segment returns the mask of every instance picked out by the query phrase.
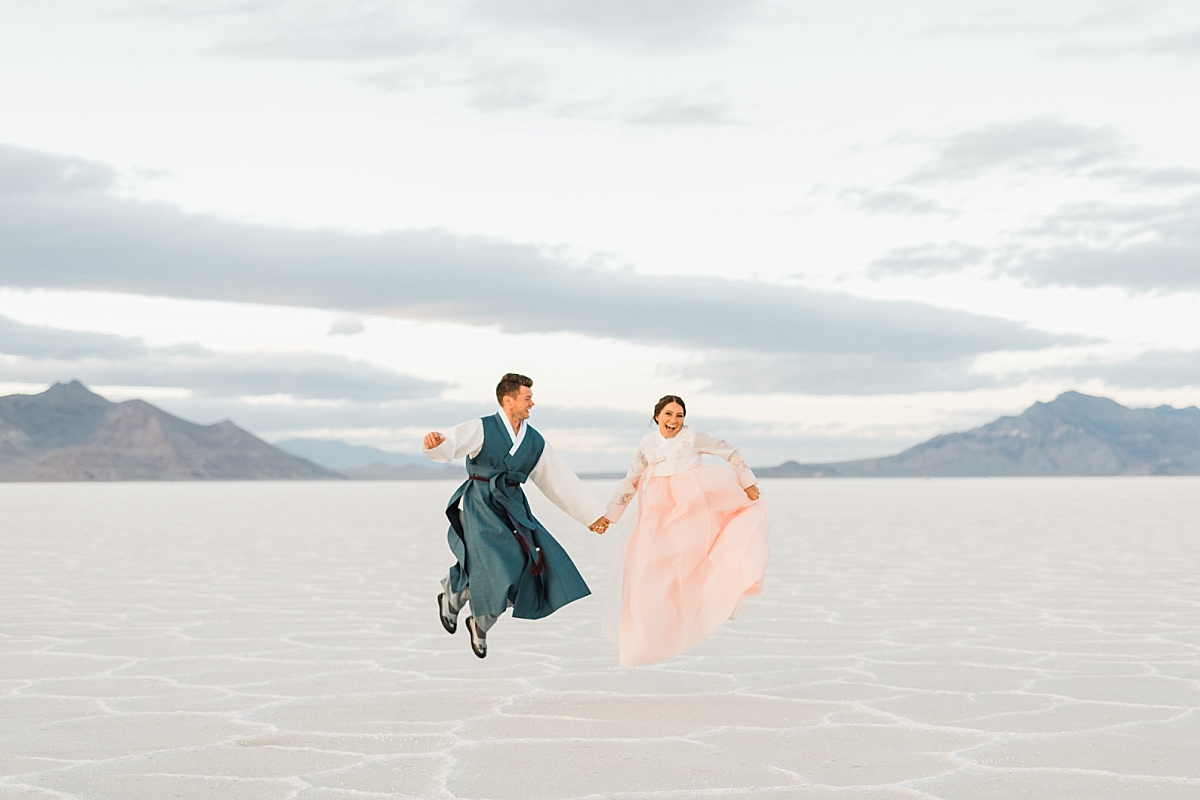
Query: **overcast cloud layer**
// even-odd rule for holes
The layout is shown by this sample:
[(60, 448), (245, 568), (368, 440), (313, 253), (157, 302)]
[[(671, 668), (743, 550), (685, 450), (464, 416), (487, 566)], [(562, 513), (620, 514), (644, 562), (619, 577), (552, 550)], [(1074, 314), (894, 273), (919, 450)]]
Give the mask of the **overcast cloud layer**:
[(98, 333), (72, 331), (22, 324), (0, 315), (0, 356), (20, 357), (3, 363), (0, 373), (5, 381), (46, 384), (76, 378), (88, 384), (180, 388), (198, 397), (222, 397), (285, 395), (304, 400), (382, 401), (436, 397), (445, 385), (402, 375), (343, 357), (309, 353), (218, 353), (196, 345), (151, 348), (139, 340)]
[(267, 435), (308, 433), (411, 449), (419, 428), (489, 411), (496, 372), (525, 369), (539, 381), (539, 421), (569, 453), (615, 468), (646, 425), (645, 409), (661, 392), (683, 392), (697, 413), (775, 462), (880, 455), (944, 430), (963, 429), (1075, 388), (1135, 404), (1200, 403), (1200, 154), (1200, 10), (1185, 3), (1006, 0), (985, 5), (932, 0), (789, 4), (762, 0), (444, 0), (98, 0), (0, 4), (0, 288), (0, 385), (25, 390), (74, 376), (125, 397), (140, 392), (199, 422), (226, 416)]
[[(1033, 286), (1117, 287), (1136, 292), (1200, 291), (1200, 170), (1187, 166), (1165, 166), (1140, 163), (1133, 148), (1114, 129), (1070, 124), (1050, 117), (988, 125), (936, 142), (934, 157), (902, 181), (902, 185), (961, 184), (1001, 175), (1041, 174), (1052, 179), (1076, 179), (1094, 188), (1092, 193), (1130, 200), (1090, 200), (1065, 204), (1029, 225), (1005, 234), (1000, 244), (990, 246), (961, 242), (933, 242), (897, 248), (873, 261), (872, 275), (912, 275), (928, 277), (979, 267), (988, 269), (993, 276), (1013, 275)], [(938, 208), (933, 202), (895, 190), (859, 195), (863, 209), (896, 213), (932, 213)], [(1156, 190), (1176, 193), (1160, 200), (1144, 200), (1137, 193)]]
[[(1016, 323), (910, 302), (885, 302), (791, 286), (701, 277), (678, 280), (600, 268), (568, 266), (535, 247), (485, 239), (466, 239), (436, 230), (364, 235), (253, 226), (186, 214), (170, 206), (119, 199), (110, 193), (116, 177), (103, 166), (0, 145), (0, 282), (8, 286), (86, 289), (191, 298), (339, 309), (413, 318), (450, 320), (520, 332), (569, 332), (690, 348), (731, 350), (804, 356), (778, 383), (781, 389), (828, 393), (964, 388), (979, 384), (965, 372), (972, 356), (999, 350), (1033, 350), (1077, 340), (1035, 331)], [(718, 369), (715, 378), (724, 388), (742, 385)]]

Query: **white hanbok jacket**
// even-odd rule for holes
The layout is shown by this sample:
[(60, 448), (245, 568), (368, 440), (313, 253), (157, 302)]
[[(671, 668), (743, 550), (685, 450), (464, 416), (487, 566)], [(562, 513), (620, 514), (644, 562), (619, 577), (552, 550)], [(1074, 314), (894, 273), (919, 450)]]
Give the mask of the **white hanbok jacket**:
[(645, 478), (668, 476), (681, 473), (702, 465), (702, 455), (712, 455), (724, 459), (732, 466), (738, 482), (744, 489), (756, 484), (757, 480), (737, 449), (724, 441), (685, 426), (674, 437), (666, 438), (657, 430), (646, 435), (641, 442), (626, 475), (613, 494), (605, 515), (615, 523), (621, 517)]

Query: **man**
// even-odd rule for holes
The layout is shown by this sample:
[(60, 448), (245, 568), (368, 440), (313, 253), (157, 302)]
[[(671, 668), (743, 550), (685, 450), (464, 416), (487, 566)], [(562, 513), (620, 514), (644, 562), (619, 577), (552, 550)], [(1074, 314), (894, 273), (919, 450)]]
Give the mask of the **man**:
[(470, 601), (471, 615), (466, 618), (472, 650), (480, 658), (487, 656), (486, 633), (509, 606), (515, 618), (538, 619), (591, 592), (566, 552), (532, 514), (521, 486), (529, 478), (558, 508), (602, 535), (609, 525), (599, 502), (591, 496), (553, 448), (526, 422), (534, 405), (531, 378), (509, 372), (501, 380), (495, 390), (501, 413), (461, 424), (445, 433), (431, 432), (425, 437), (423, 453), (442, 464), (466, 455), (469, 479), (453, 493), (446, 510), (451, 525), (447, 539), (457, 561), (443, 581), (438, 600), (440, 622), (449, 633), (456, 633), (458, 612)]

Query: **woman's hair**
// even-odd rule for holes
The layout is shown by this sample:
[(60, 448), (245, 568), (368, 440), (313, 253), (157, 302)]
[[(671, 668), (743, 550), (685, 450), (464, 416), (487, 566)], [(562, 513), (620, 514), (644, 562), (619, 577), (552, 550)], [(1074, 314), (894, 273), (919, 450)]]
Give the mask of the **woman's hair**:
[(520, 391), (521, 387), (533, 387), (533, 381), (526, 376), (514, 373), (507, 373), (501, 379), (496, 388), (496, 394), (498, 402), (502, 405), (503, 398), (506, 396), (516, 396)]
[(659, 414), (666, 405), (673, 402), (678, 404), (683, 410), (684, 416), (686, 416), (686, 405), (681, 397), (674, 395), (665, 395), (657, 401), (654, 407), (653, 419), (656, 421)]

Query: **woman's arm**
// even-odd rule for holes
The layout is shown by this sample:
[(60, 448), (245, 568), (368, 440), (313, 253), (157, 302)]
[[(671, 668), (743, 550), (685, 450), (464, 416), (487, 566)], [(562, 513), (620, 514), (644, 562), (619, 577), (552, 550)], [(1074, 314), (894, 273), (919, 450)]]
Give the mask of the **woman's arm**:
[(725, 460), (731, 464), (741, 486), (751, 495), (751, 499), (757, 499), (757, 489), (751, 494), (750, 489), (756, 486), (757, 480), (737, 449), (723, 440), (717, 439), (701, 432), (695, 432), (695, 446), (698, 452), (716, 456)]
[(610, 520), (614, 522), (618, 521), (636, 493), (638, 489), (642, 475), (648, 467), (648, 463), (641, 445), (639, 445), (626, 475), (614, 492), (609, 502), (605, 516)]

